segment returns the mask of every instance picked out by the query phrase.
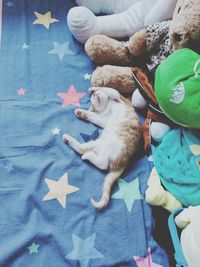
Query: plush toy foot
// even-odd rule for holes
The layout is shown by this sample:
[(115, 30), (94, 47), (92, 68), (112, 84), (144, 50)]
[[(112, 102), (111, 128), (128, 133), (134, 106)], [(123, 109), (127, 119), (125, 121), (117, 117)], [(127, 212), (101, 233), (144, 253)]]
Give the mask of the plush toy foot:
[(172, 212), (176, 209), (181, 208), (183, 207), (182, 203), (173, 196), (170, 192), (166, 191), (165, 190), (167, 200), (165, 204), (163, 205), (163, 209), (164, 208), (170, 212)]
[(125, 45), (121, 42), (111, 38), (104, 35), (95, 35), (88, 39), (85, 45), (85, 50), (88, 56), (98, 65), (103, 65), (107, 64), (125, 66), (131, 66), (131, 61), (130, 57), (127, 52)]
[(68, 25), (70, 30), (73, 35), (79, 42), (84, 43), (89, 39), (89, 37), (93, 36), (96, 32), (97, 23), (97, 19), (95, 15), (87, 8), (83, 6), (78, 6), (80, 7), (75, 7), (69, 10), (69, 12), (67, 18)]
[(166, 204), (167, 200), (165, 191), (162, 186), (160, 182), (160, 179), (155, 168), (156, 167), (154, 167), (151, 172), (150, 176), (147, 183), (148, 187), (146, 191), (145, 198), (146, 202), (151, 205), (160, 206)]
[(152, 122), (150, 128), (150, 133), (153, 139), (158, 142), (162, 142), (161, 141), (165, 134), (167, 134), (171, 129), (172, 128), (168, 125), (164, 123), (156, 122)]
[(109, 87), (114, 88), (120, 92), (122, 94), (132, 94), (135, 89), (135, 83), (132, 78), (131, 69), (128, 67), (123, 67), (106, 65), (102, 67), (99, 67), (93, 72), (91, 80), (92, 86), (97, 87)]
[(146, 191), (145, 199), (148, 204), (156, 206), (161, 206), (170, 212), (174, 211), (177, 208), (181, 208), (182, 206), (181, 202), (174, 197), (171, 193), (165, 190), (164, 189), (161, 184), (159, 176), (154, 166), (151, 172), (150, 176), (147, 183), (148, 187)]
[(147, 101), (145, 99), (140, 93), (138, 89), (136, 89), (133, 94), (132, 97), (132, 103), (133, 107), (134, 107), (138, 109), (143, 109), (147, 107)]

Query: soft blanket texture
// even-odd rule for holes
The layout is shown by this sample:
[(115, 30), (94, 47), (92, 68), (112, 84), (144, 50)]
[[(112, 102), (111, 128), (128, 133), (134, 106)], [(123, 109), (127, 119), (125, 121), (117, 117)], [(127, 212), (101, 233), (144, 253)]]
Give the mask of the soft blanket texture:
[(72, 37), (67, 27), (66, 18), (68, 11), (73, 5), (71, 1), (63, 0), (12, 0), (3, 2), (3, 16), (2, 43), (0, 51), (0, 155), (0, 207), (0, 267), (52, 267), (79, 266), (83, 267), (130, 266), (146, 266), (169, 267), (165, 251), (159, 247), (152, 237), (153, 221), (151, 210), (143, 199), (146, 188), (146, 183), (151, 167), (147, 157), (132, 159), (130, 166), (113, 189), (111, 204), (106, 211), (100, 212), (93, 208), (90, 202), (91, 197), (98, 199), (101, 195), (104, 173), (87, 163), (82, 161), (78, 155), (64, 144), (61, 135), (66, 132), (83, 142), (98, 137), (99, 129), (92, 125), (77, 119), (74, 114), (74, 110), (77, 106), (88, 107), (90, 97), (87, 90), (90, 86), (90, 77), (93, 67), (82, 48)]

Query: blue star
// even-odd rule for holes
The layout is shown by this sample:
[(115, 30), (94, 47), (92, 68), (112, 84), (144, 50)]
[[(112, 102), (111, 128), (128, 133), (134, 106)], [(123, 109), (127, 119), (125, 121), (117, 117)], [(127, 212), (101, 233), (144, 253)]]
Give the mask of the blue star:
[(75, 55), (75, 54), (71, 49), (70, 51), (69, 45), (70, 47), (70, 42), (66, 42), (62, 44), (59, 43), (55, 41), (56, 42), (53, 42), (54, 49), (50, 51), (49, 50), (49, 54), (56, 54), (59, 58), (61, 62), (65, 54), (68, 55)]
[(10, 162), (7, 162), (5, 166), (5, 169), (9, 172), (13, 170), (14, 166), (14, 164)]
[(6, 2), (7, 7), (13, 7), (14, 6), (13, 2), (8, 1), (7, 4)]
[(85, 142), (86, 142), (97, 139), (99, 136), (99, 130), (97, 129), (90, 135), (82, 133), (80, 133), (81, 136)]
[(95, 233), (83, 240), (78, 236), (74, 234), (72, 234), (72, 237), (74, 248), (70, 253), (65, 256), (66, 259), (73, 260), (77, 260), (80, 262), (80, 266), (83, 267), (87, 267), (90, 259), (93, 259), (104, 258), (104, 255), (95, 249), (94, 246), (96, 235)]

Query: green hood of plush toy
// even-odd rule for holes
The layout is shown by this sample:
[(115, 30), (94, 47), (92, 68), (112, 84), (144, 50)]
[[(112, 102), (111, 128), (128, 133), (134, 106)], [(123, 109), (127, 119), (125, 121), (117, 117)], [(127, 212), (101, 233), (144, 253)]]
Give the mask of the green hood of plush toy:
[(156, 71), (155, 82), (155, 93), (160, 107), (166, 115), (170, 119), (178, 124), (188, 127), (196, 128), (200, 128), (200, 55), (189, 49), (185, 49), (177, 50), (172, 54), (164, 61), (160, 64)]

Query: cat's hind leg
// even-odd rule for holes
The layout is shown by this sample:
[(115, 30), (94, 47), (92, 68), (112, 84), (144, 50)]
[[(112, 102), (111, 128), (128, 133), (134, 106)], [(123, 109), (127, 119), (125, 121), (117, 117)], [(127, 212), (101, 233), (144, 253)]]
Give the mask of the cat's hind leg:
[(88, 152), (87, 152), (81, 157), (83, 160), (87, 160), (89, 161), (98, 168), (102, 170), (107, 170), (108, 168), (108, 160), (105, 156), (101, 155), (96, 155), (94, 152), (90, 151)]
[(91, 150), (94, 146), (94, 142), (96, 141), (90, 141), (86, 143), (81, 144), (81, 143), (76, 140), (76, 139), (71, 136), (67, 134), (64, 134), (63, 137), (64, 142), (67, 144), (78, 153), (82, 155), (86, 153)]

